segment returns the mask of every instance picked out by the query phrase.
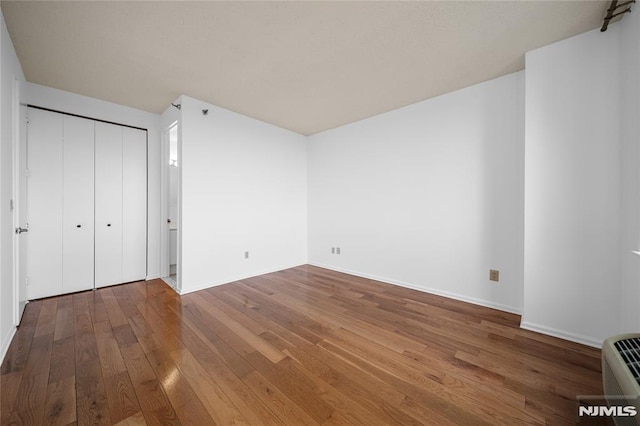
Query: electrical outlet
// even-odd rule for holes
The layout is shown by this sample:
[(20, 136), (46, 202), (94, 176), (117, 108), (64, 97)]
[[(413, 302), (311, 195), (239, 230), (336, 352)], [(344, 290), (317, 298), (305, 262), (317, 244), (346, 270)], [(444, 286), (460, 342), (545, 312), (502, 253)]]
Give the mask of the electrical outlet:
[(495, 270), (491, 269), (490, 272), (489, 278), (491, 281), (495, 281), (498, 282), (499, 280), (499, 270)]
[(249, 258), (249, 253), (250, 252), (246, 251), (244, 253), (244, 258), (247, 259)]
[(335, 247), (332, 247), (331, 249), (331, 253), (334, 254), (335, 254)]
[(336, 254), (339, 255), (341, 254), (341, 250), (340, 247), (336, 247)]

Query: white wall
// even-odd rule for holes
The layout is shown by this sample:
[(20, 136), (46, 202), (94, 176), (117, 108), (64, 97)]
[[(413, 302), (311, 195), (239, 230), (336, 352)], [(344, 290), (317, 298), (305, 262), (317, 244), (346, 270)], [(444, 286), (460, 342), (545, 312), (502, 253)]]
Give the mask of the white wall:
[(3, 15), (0, 11), (0, 58), (1, 62), (0, 73), (0, 359), (3, 359), (15, 330), (14, 318), (15, 312), (15, 299), (13, 279), (13, 216), (10, 204), (13, 197), (13, 172), (12, 168), (13, 156), (13, 141), (19, 122), (14, 113), (14, 85), (16, 80), (24, 81), (24, 75), (6, 27)]
[(621, 170), (623, 154), (620, 141), (621, 126), (620, 41), (619, 25), (612, 25), (606, 33), (596, 30), (526, 53), (525, 229), (525, 274), (523, 327), (596, 346), (620, 329), (621, 271), (621, 256), (629, 257), (629, 253), (621, 253)]
[(621, 332), (637, 332), (640, 328), (640, 261), (640, 257), (630, 252), (640, 250), (640, 153), (638, 147), (640, 140), (640, 14), (634, 7), (633, 13), (625, 14), (624, 20), (611, 26), (620, 26), (621, 68), (620, 86), (621, 92), (621, 111), (622, 125), (621, 129), (622, 155), (622, 199), (621, 268)]
[(88, 117), (147, 129), (148, 145), (148, 252), (147, 267), (148, 279), (160, 277), (160, 238), (161, 228), (160, 192), (161, 188), (160, 163), (160, 115), (147, 112), (100, 100), (31, 83), (25, 83), (21, 96), (23, 103), (68, 113), (76, 114)]
[[(304, 136), (183, 96), (181, 114), (181, 134), (182, 204), (180, 229), (182, 237), (182, 291), (184, 293), (243, 278), (306, 263), (307, 190), (306, 183), (306, 145)], [(244, 251), (250, 251), (249, 259), (244, 259)], [(208, 115), (203, 115), (201, 109), (209, 109)]]
[[(523, 72), (513, 74), (312, 136), (309, 140), (309, 241), (308, 254), (310, 263), (515, 312), (521, 312), (523, 279)], [(500, 283), (489, 281), (489, 269), (500, 270)], [(331, 254), (331, 247), (341, 247), (341, 255)]]

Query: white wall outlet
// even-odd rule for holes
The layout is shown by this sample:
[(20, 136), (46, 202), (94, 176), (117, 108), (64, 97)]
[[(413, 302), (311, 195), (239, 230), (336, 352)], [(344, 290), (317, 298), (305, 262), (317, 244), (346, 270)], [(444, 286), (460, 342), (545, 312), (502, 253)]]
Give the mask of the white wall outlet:
[(331, 253), (334, 254), (335, 254), (335, 247), (331, 247)]
[(250, 252), (246, 251), (244, 253), (244, 258), (247, 259), (249, 258), (249, 253)]

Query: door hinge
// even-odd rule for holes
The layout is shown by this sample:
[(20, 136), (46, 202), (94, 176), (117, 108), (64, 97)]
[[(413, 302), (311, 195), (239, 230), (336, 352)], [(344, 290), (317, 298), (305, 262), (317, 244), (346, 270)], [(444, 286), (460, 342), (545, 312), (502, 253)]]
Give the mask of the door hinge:
[(10, 201), (10, 210), (13, 211), (14, 209), (14, 201), (12, 198)]

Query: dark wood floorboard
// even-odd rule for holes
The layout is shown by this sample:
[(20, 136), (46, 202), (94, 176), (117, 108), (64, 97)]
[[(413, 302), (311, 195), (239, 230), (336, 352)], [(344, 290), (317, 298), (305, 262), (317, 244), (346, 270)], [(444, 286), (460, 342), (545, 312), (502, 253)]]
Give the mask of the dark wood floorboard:
[(31, 302), (0, 369), (0, 424), (51, 425), (87, 424), (210, 425), (344, 425), (411, 424), (461, 425), (576, 424), (579, 395), (602, 395), (600, 350), (520, 329), (520, 316), (311, 266), (303, 266), (179, 296), (160, 280), (134, 283)]

